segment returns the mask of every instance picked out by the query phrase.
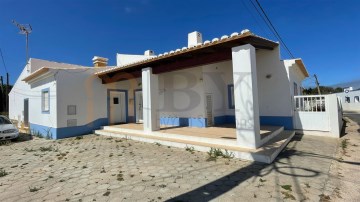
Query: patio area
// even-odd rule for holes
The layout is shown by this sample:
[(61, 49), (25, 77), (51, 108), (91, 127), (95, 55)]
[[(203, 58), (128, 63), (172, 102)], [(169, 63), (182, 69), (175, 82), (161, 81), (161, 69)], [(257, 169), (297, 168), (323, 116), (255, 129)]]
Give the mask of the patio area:
[(95, 134), (128, 139), (150, 143), (154, 143), (164, 145), (181, 148), (190, 148), (194, 150), (206, 152), (213, 148), (215, 148), (232, 153), (235, 158), (270, 163), (274, 160), (278, 153), (282, 150), (295, 134), (293, 131), (284, 131), (284, 127), (276, 126), (261, 126), (260, 134), (264, 143), (258, 148), (248, 148), (239, 146), (239, 144), (236, 135), (236, 129), (234, 125), (224, 125), (202, 128), (175, 126), (161, 126), (160, 130), (151, 132), (143, 130), (143, 124), (139, 123), (129, 123), (117, 125), (104, 126), (102, 130), (96, 130)]
[[(234, 124), (222, 124), (224, 125), (219, 125), (203, 128), (190, 127), (182, 126), (172, 126), (160, 125), (160, 131), (156, 131), (166, 134), (173, 134), (187, 136), (193, 136), (198, 137), (231, 140), (236, 141), (236, 128)], [(260, 133), (261, 139), (265, 138), (275, 132), (279, 132), (283, 130), (283, 127), (279, 126), (260, 126)], [(112, 127), (131, 130), (138, 130), (143, 131), (143, 123), (125, 123), (127, 124), (113, 125), (109, 127)]]

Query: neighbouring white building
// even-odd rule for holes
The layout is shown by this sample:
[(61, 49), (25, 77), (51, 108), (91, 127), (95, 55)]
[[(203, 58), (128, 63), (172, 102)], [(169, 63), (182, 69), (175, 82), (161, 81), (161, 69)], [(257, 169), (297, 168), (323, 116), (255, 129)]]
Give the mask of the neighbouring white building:
[(351, 87), (344, 89), (344, 92), (338, 93), (335, 94), (340, 98), (343, 110), (345, 111), (354, 112), (360, 112), (360, 90), (353, 90), (353, 88)]
[(31, 59), (19, 77), (10, 94), (10, 106), (9, 117), (30, 127), (31, 131), (56, 139), (86, 134), (103, 126), (127, 123), (143, 123), (141, 131), (145, 134), (155, 134), (163, 126), (203, 128), (214, 127), (221, 125), (233, 125), (236, 145), (243, 148), (258, 149), (277, 134), (262, 137), (260, 130), (263, 125), (280, 127), (286, 130), (300, 129), (295, 120), (297, 116), (294, 97), (302, 94), (302, 80), (309, 76), (301, 59), (280, 60), (279, 43), (252, 34), (248, 29), (241, 32), (203, 42), (201, 33), (193, 32), (188, 35), (188, 46), (157, 55), (152, 51), (146, 51), (144, 55), (117, 54), (117, 66), (113, 67), (107, 66), (107, 58), (93, 57), (94, 67), (88, 67)]

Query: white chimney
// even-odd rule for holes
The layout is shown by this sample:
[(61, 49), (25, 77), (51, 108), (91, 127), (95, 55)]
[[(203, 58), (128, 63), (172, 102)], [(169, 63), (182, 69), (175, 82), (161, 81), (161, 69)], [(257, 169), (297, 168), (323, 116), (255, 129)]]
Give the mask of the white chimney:
[(201, 44), (202, 44), (202, 34), (199, 32), (195, 31), (188, 34), (188, 47), (198, 46), (196, 45)]
[(144, 53), (145, 56), (154, 56), (154, 54), (155, 54), (153, 50), (146, 50)]
[(107, 65), (108, 59), (106, 58), (101, 57), (97, 56), (94, 56), (92, 60), (94, 65), (94, 67), (106, 67)]

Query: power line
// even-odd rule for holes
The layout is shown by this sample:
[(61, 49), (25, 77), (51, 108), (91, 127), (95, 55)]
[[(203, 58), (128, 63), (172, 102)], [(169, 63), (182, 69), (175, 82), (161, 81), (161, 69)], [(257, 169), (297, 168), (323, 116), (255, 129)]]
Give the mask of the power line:
[(1, 48), (0, 47), (0, 52), (3, 64), (4, 68), (6, 73), (8, 73), (8, 72), (5, 62), (2, 52)]
[(241, 0), (242, 3), (246, 9), (250, 14), (258, 26), (263, 32), (266, 36), (266, 37), (270, 38), (268, 34), (263, 27), (256, 18), (253, 14), (253, 12), (251, 12), (250, 8), (247, 6), (244, 0)]
[[(265, 11), (260, 4), (258, 0), (255, 0), (259, 8), (261, 9), (262, 14), (261, 16), (260, 12), (254, 4), (252, 0), (250, 0), (250, 1), (259, 14), (265, 22), (266, 24), (273, 33), (278, 40), (280, 41), (283, 46), (287, 51), (290, 57), (295, 58), (291, 52), (290, 50), (282, 39), (280, 35), (270, 20)], [(266, 18), (266, 20), (264, 19)], [(265, 18), (264, 17), (265, 15)]]

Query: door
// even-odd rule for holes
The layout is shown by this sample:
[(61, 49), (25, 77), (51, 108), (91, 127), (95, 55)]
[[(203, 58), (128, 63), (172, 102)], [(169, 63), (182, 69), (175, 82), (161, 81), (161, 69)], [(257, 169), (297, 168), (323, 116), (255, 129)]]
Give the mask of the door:
[(212, 126), (213, 124), (213, 109), (212, 96), (211, 94), (207, 94), (206, 97), (206, 112), (207, 122), (207, 126)]
[(143, 98), (142, 91), (135, 91), (135, 109), (136, 119), (136, 123), (142, 123), (143, 121)]
[(126, 105), (125, 92), (111, 91), (110, 94), (110, 124), (126, 123)]
[(29, 125), (29, 101), (28, 99), (24, 99), (24, 126), (28, 127)]

